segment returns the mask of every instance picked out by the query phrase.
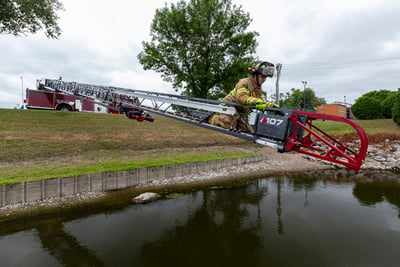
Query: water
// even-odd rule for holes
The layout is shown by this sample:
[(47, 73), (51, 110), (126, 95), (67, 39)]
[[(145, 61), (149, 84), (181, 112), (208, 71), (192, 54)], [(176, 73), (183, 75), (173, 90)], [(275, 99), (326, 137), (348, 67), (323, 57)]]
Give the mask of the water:
[(59, 210), (55, 214), (32, 218), (27, 217), (14, 222), (1, 225), (0, 236), (0, 266), (230, 266), (400, 266), (400, 187), (399, 183), (353, 180), (341, 181), (335, 178), (305, 179), (283, 177), (252, 180), (224, 189), (204, 189), (190, 192), (179, 198), (162, 200), (144, 205), (134, 205), (126, 202), (100, 208), (91, 206), (71, 211)]

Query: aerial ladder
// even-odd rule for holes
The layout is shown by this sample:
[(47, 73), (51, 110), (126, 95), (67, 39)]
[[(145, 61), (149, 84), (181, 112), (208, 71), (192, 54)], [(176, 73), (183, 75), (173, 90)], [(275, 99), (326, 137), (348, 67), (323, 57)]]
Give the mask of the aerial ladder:
[[(348, 169), (357, 173), (360, 169), (365, 159), (368, 145), (368, 137), (364, 130), (354, 122), (343, 117), (306, 111), (276, 108), (268, 108), (265, 112), (258, 111), (252, 112), (249, 117), (249, 131), (243, 132), (232, 129), (225, 129), (208, 123), (209, 116), (216, 113), (238, 116), (235, 106), (241, 104), (157, 92), (132, 89), (110, 86), (93, 85), (75, 82), (70, 82), (54, 79), (38, 79), (37, 84), (37, 90), (47, 90), (81, 96), (100, 105), (110, 107), (110, 103), (130, 118), (139, 121), (155, 121), (151, 114), (157, 114), (189, 123), (260, 144), (276, 148), (278, 152), (297, 152), (315, 158), (344, 166)], [(334, 121), (350, 125), (359, 138), (356, 148), (353, 144), (345, 144), (313, 123), (317, 120)], [(255, 106), (247, 106), (255, 111)]]

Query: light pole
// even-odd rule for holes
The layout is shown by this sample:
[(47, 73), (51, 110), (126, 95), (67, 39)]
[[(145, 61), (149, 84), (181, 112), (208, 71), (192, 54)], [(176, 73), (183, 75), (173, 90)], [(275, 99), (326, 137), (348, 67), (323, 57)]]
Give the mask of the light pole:
[(280, 63), (276, 64), (277, 77), (276, 82), (276, 88), (275, 103), (278, 104), (279, 104), (279, 82), (280, 76), (282, 65), (283, 64)]
[(305, 110), (306, 104), (306, 95), (305, 91), (306, 89), (307, 81), (302, 81), (304, 87), (303, 94), (304, 99), (303, 100), (303, 110)]

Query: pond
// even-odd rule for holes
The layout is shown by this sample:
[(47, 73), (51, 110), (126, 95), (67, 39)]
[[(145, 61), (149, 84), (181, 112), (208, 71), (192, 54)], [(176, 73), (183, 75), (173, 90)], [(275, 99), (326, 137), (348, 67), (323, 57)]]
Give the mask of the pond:
[[(53, 215), (26, 217), (10, 223), (2, 223), (0, 234), (0, 266), (230, 266), (400, 266), (400, 185), (397, 179), (384, 179), (380, 173), (376, 179), (361, 177), (351, 178), (339, 178), (329, 174), (295, 177), (273, 177), (243, 181), (227, 186), (202, 188), (188, 192), (177, 198), (160, 200), (149, 204), (131, 204), (127, 201), (101, 207), (91, 205), (71, 211), (58, 210)], [(117, 192), (112, 198), (117, 199), (119, 193), (126, 199), (126, 192)]]

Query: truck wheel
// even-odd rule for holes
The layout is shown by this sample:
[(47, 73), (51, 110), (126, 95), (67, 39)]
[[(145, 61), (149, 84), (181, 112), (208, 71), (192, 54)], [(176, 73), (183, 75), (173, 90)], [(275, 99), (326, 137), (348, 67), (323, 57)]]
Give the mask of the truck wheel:
[(72, 111), (72, 107), (68, 105), (62, 104), (63, 105), (59, 105), (57, 108), (57, 110), (62, 111)]

